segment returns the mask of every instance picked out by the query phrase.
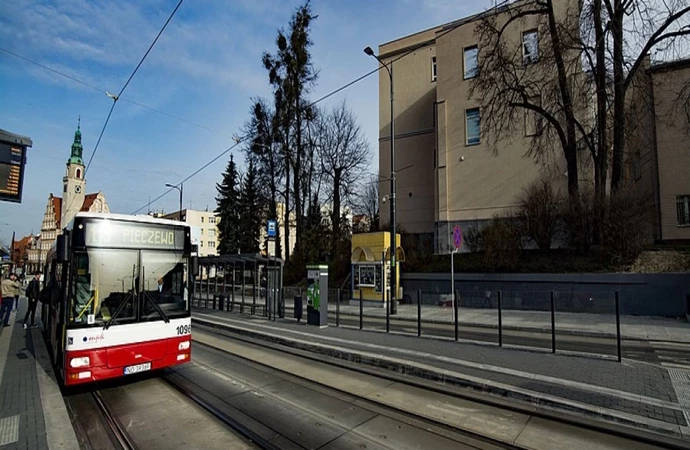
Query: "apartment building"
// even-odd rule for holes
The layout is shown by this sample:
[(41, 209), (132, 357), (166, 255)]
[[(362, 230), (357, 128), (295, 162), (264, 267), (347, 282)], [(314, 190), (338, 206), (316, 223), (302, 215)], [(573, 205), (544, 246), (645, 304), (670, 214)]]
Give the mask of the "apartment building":
[(180, 215), (180, 211), (176, 211), (163, 215), (163, 218), (173, 220), (179, 220), (180, 216), (183, 222), (190, 224), (193, 230), (192, 237), (192, 243), (198, 245), (198, 252), (199, 256), (214, 256), (218, 255), (218, 250), (219, 234), (217, 226), (220, 219), (214, 212), (205, 210), (206, 211), (187, 209), (183, 209)]
[(636, 184), (652, 195), (655, 215), (654, 238), (657, 242), (677, 243), (690, 241), (690, 146), (688, 142), (690, 135), (690, 58), (651, 65), (647, 58), (630, 96), (635, 110), (629, 116), (628, 133), (625, 160), (625, 177), (627, 182)]
[[(475, 29), (485, 14), (503, 14), (516, 3), (403, 37), (379, 46), (379, 57), (387, 64), (393, 60), (395, 147), (397, 179), (396, 204), (397, 221), (406, 233), (433, 235), (435, 253), (447, 253), (452, 247), (452, 231), (456, 224), (466, 231), (472, 225), (485, 223), (496, 215), (503, 215), (516, 206), (523, 188), (535, 180), (548, 175), (556, 189), (566, 189), (567, 177), (560, 147), (555, 143), (554, 159), (547, 166), (527, 156), (536, 128), (535, 117), (525, 114), (525, 127), (501, 143), (498, 153), (493, 152), (487, 144), (487, 131), (482, 125), (480, 99), (470, 96), (471, 84), (477, 74), (478, 63), (484, 51), (478, 44)], [(535, 17), (527, 16), (512, 23), (506, 29), (505, 34), (526, 65), (539, 58), (541, 25)], [(390, 168), (390, 84), (388, 71), (382, 69), (379, 73), (379, 166), (382, 174), (388, 175)], [(381, 225), (389, 224), (390, 202), (381, 202)], [(566, 13), (567, 0), (557, 4), (557, 15)], [(381, 183), (380, 190), (382, 196), (389, 194), (389, 185), (386, 181)]]

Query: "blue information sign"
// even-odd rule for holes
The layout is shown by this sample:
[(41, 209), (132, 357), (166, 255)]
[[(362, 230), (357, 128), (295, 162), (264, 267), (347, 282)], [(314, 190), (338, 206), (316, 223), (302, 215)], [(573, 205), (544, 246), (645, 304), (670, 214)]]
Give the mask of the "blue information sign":
[(267, 233), (268, 237), (276, 237), (276, 230), (277, 224), (275, 220), (268, 220), (267, 227)]

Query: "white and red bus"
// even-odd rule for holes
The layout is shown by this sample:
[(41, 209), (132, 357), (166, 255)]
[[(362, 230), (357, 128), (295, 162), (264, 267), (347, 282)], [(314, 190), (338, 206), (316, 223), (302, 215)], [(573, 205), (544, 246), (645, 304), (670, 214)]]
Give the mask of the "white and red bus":
[(198, 270), (197, 256), (193, 255), (189, 225), (180, 222), (143, 216), (91, 213), (79, 213), (58, 238), (46, 261), (45, 286), (43, 301), (43, 331), (53, 363), (66, 386), (119, 377), (189, 362), (191, 355), (191, 322), (190, 305), (192, 280)]

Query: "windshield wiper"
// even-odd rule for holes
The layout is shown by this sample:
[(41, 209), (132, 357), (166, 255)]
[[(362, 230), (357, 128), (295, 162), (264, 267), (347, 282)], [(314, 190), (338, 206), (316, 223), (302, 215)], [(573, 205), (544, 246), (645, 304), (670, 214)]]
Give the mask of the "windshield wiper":
[(114, 323), (114, 321), (124, 308), (130, 298), (134, 298), (133, 297), (136, 291), (135, 288), (135, 280), (134, 276), (136, 271), (136, 265), (133, 265), (132, 278), (132, 284), (131, 291), (118, 305), (115, 311), (110, 318), (104, 325), (103, 329), (106, 330)]
[(118, 305), (115, 311), (112, 315), (110, 319), (105, 323), (103, 329), (106, 330), (111, 326), (114, 321), (124, 308), (130, 298), (133, 298), (133, 290), (132, 293), (128, 294)]
[[(160, 307), (153, 299), (144, 288), (143, 293), (144, 297), (151, 305), (157, 313), (161, 316), (165, 323), (169, 323), (171, 321), (168, 317)], [(145, 286), (145, 267), (142, 267), (142, 287)]]
[(147, 292), (144, 292), (144, 296), (147, 301), (148, 299), (148, 301), (157, 313), (162, 317), (166, 324), (170, 322), (170, 320), (168, 317), (160, 307)]

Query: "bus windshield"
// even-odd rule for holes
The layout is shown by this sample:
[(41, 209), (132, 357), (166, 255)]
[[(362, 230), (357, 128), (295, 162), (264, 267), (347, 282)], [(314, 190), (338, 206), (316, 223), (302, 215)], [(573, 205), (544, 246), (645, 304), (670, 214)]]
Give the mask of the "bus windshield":
[(73, 262), (69, 317), (70, 324), (74, 326), (104, 326), (141, 321), (164, 320), (188, 315), (186, 282), (187, 272), (186, 259), (182, 251), (157, 251), (90, 248), (85, 252), (76, 253)]

